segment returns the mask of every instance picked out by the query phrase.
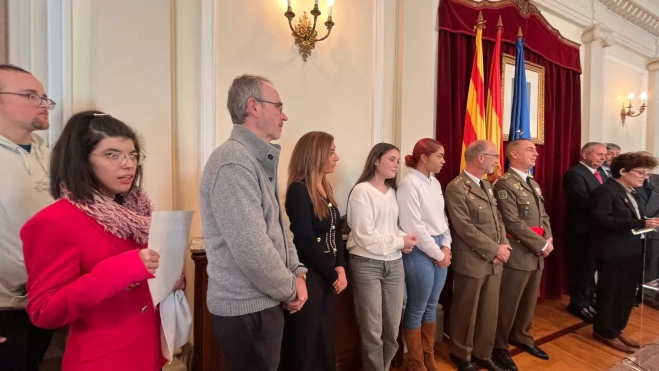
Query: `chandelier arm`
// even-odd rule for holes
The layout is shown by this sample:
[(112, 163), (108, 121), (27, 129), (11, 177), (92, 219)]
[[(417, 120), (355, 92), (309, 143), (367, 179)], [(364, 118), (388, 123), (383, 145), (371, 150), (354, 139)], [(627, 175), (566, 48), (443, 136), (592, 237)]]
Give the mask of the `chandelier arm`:
[(326, 35), (323, 37), (319, 39), (317, 39), (314, 41), (318, 42), (322, 41), (328, 38), (331, 32), (332, 28), (333, 27), (328, 27), (328, 31)]
[(312, 28), (309, 36), (311, 37), (315, 31), (316, 30), (317, 20), (318, 15), (314, 15), (314, 20)]
[(292, 26), (292, 18), (290, 18), (288, 19), (289, 23), (289, 27), (291, 30), (294, 36), (298, 38), (302, 38), (302, 36), (301, 36), (296, 32)]

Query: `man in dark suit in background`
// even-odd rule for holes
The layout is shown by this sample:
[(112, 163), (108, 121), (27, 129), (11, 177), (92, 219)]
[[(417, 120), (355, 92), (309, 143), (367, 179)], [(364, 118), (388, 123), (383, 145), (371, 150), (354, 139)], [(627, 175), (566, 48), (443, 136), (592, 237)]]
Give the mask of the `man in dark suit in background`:
[(610, 167), (613, 159), (619, 155), (621, 151), (621, 147), (614, 143), (605, 143), (607, 151), (606, 155), (606, 159), (604, 163), (601, 167), (605, 174), (609, 177), (612, 175)]
[(606, 181), (608, 177), (600, 167), (606, 159), (607, 148), (603, 143), (595, 142), (590, 142), (585, 144), (581, 150), (580, 162), (568, 170), (564, 176), (563, 185), (567, 198), (567, 219), (565, 249), (567, 254), (570, 302), (567, 309), (569, 313), (588, 322), (592, 322), (597, 314), (595, 308), (595, 263), (589, 247), (590, 219), (589, 215), (591, 194), (598, 187)]

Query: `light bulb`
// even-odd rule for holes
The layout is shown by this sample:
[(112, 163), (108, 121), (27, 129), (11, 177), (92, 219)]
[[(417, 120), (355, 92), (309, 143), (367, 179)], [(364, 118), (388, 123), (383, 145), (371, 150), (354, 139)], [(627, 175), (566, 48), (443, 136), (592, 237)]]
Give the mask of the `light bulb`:
[(327, 3), (328, 6), (334, 6), (334, 2), (336, 1), (333, 0), (328, 0)]
[(644, 91), (643, 93), (641, 93), (639, 97), (644, 101), (647, 100), (647, 95)]
[(634, 93), (631, 93), (626, 97), (631, 100), (634, 99), (635, 96)]

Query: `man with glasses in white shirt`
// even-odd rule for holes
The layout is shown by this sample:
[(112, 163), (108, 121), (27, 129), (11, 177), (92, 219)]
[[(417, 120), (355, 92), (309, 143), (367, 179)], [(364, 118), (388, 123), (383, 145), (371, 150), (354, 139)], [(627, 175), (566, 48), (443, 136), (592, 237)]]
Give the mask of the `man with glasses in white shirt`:
[(0, 273), (0, 339), (0, 358), (3, 371), (37, 371), (50, 342), (53, 331), (39, 328), (31, 323), (25, 310), (27, 299), (26, 284), (27, 278), (19, 232), (24, 223), (36, 213), (53, 202), (49, 189), (49, 150), (44, 139), (33, 133), (39, 130), (47, 130), (49, 126), (49, 111), (54, 108), (55, 102), (47, 98), (43, 86), (33, 75), (19, 67), (0, 64), (0, 162), (2, 166), (2, 176), (0, 176)]

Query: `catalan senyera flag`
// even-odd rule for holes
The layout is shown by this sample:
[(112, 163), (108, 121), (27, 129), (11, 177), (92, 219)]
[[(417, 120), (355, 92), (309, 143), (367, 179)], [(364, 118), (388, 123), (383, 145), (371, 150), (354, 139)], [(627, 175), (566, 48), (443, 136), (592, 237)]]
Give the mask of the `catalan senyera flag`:
[(486, 134), (484, 106), (484, 74), (482, 44), (482, 31), (484, 27), (483, 15), (479, 11), (478, 21), (476, 27), (476, 51), (472, 69), (468, 94), (461, 160), (460, 171), (464, 170), (466, 163), (464, 159), (464, 155), (466, 147), (475, 140), (486, 139)]
[(491, 63), (490, 74), (488, 82), (488, 89), (485, 113), (486, 139), (494, 143), (497, 147), (497, 152), (500, 156), (498, 165), (495, 169), (493, 174), (488, 174), (488, 180), (493, 181), (502, 175), (502, 171), (504, 162), (503, 145), (502, 120), (502, 106), (501, 93), (502, 89), (501, 78), (501, 61), (500, 57), (501, 51), (501, 38), (503, 27), (501, 17), (499, 17), (494, 52)]

